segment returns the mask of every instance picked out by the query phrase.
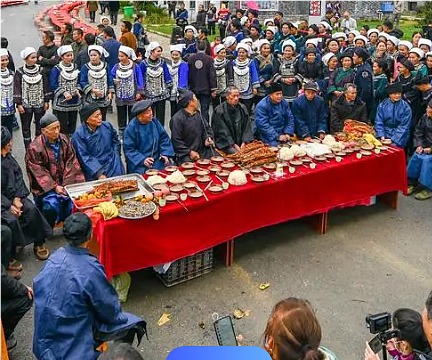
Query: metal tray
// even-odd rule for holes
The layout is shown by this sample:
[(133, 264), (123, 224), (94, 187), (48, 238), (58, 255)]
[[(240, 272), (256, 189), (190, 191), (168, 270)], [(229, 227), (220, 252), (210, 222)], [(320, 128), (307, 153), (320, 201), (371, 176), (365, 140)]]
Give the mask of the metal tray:
[[(133, 198), (140, 195), (144, 195), (155, 192), (151, 185), (146, 182), (143, 177), (139, 174), (133, 173), (135, 174), (130, 174), (117, 176), (109, 178), (98, 180), (82, 183), (74, 184), (65, 186), (65, 189), (68, 195), (72, 200), (76, 197), (91, 190), (96, 186), (104, 183), (109, 181), (128, 180), (137, 180), (139, 190), (135, 191), (125, 192), (120, 194), (125, 200)], [(82, 210), (94, 207), (93, 206), (81, 207), (76, 206), (77, 210)]]
[(153, 215), (157, 208), (156, 204), (154, 202), (150, 202), (147, 204), (151, 204), (153, 205), (153, 209), (151, 213), (147, 215), (144, 216), (130, 217), (125, 216), (119, 213), (118, 217), (121, 218), (125, 219), (134, 220), (142, 219), (149, 216)]

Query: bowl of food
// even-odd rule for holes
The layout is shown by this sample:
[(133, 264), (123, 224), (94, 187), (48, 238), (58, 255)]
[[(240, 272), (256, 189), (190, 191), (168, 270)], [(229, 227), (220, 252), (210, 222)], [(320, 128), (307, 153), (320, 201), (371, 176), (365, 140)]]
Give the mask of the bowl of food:
[(190, 162), (186, 162), (182, 164), (181, 163), (181, 167), (185, 169), (190, 169), (194, 168), (194, 163)]
[(221, 167), (224, 169), (232, 169), (235, 165), (234, 163), (230, 162), (225, 162), (221, 164)]
[(206, 183), (211, 181), (211, 177), (207, 175), (203, 176), (199, 176), (195, 179), (199, 182), (202, 183)]
[(210, 164), (210, 160), (208, 159), (199, 159), (198, 161), (197, 159), (197, 164), (202, 165), (208, 165)]
[(195, 199), (201, 198), (203, 196), (203, 192), (198, 190), (194, 191), (192, 191), (189, 195), (190, 198)]
[(179, 199), (179, 195), (174, 193), (175, 194), (170, 194), (165, 196), (165, 200), (168, 202), (174, 202), (178, 200)]
[(225, 161), (223, 157), (221, 156), (213, 156), (212, 158), (211, 156), (211, 161), (215, 162), (220, 163)]
[(224, 191), (223, 187), (220, 185), (213, 185), (208, 188), (208, 190), (209, 192), (214, 194), (218, 194)]
[(263, 172), (263, 169), (260, 167), (253, 167), (249, 169), (251, 174), (259, 174)]
[(272, 171), (276, 169), (276, 164), (274, 163), (267, 163), (269, 164), (265, 164), (263, 165), (264, 169)]
[(144, 173), (148, 176), (153, 176), (158, 174), (159, 172), (159, 170), (155, 169), (149, 169)]
[(177, 166), (171, 165), (173, 166), (169, 166), (165, 167), (165, 171), (170, 173), (175, 172), (178, 168)]
[(220, 167), (216, 165), (213, 165), (209, 167), (209, 170), (212, 172), (216, 173), (222, 169)]
[(226, 170), (221, 170), (217, 172), (217, 175), (220, 177), (228, 177), (230, 175), (230, 171)]
[(184, 190), (184, 186), (177, 184), (179, 185), (174, 185), (169, 188), (171, 192), (177, 193), (182, 191)]
[(209, 174), (210, 172), (210, 170), (204, 169), (200, 170), (198, 170), (197, 173), (198, 176), (205, 176)]
[(191, 177), (195, 175), (196, 175), (196, 171), (192, 169), (187, 169), (189, 170), (185, 170), (181, 173), (186, 177)]

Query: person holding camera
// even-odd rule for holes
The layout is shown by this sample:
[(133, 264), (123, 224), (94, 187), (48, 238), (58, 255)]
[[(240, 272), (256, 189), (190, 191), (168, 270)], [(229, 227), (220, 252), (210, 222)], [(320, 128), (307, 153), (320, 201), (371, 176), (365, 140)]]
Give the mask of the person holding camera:
[(307, 300), (294, 298), (288, 298), (277, 303), (273, 309), (267, 324), (264, 334), (264, 348), (270, 355), (273, 360), (337, 360), (336, 356), (330, 351), (320, 345), (322, 335), (320, 325), (311, 304)]

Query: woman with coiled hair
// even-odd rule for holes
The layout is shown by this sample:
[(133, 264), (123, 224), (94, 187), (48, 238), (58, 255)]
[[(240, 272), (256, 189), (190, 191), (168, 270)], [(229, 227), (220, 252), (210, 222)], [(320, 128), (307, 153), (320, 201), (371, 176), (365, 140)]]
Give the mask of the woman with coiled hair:
[(292, 298), (288, 298), (277, 303), (273, 309), (267, 324), (264, 335), (264, 347), (271, 356), (273, 360), (336, 360), (336, 356), (326, 348), (320, 346), (322, 334), (320, 325), (310, 304), (307, 300)]

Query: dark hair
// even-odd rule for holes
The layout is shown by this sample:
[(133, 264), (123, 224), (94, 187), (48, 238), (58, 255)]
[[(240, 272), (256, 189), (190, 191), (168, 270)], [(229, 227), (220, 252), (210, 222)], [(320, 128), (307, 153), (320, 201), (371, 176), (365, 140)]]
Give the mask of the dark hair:
[(380, 68), (384, 71), (382, 72), (386, 72), (388, 67), (387, 62), (381, 59), (375, 59), (373, 62), (377, 64), (379, 68)]
[(361, 27), (367, 31), (369, 31), (370, 27), (370, 26), (365, 24), (366, 25), (364, 25)]
[(92, 33), (87, 33), (84, 37), (84, 39), (87, 45), (94, 45), (95, 43), (96, 38), (95, 35), (91, 34)]
[(267, 348), (268, 340), (273, 339), (274, 347), (272, 350), (275, 358), (279, 360), (324, 360), (324, 354), (318, 349), (322, 337), (321, 328), (310, 303), (306, 300), (294, 298), (288, 298), (277, 303), (273, 309), (267, 324), (264, 334), (264, 347)]
[(251, 29), (253, 28), (256, 29), (259, 33), (260, 31), (260, 27), (257, 25), (253, 25), (249, 28)]
[(238, 19), (234, 19), (231, 24), (231, 27), (233, 27), (239, 30), (241, 29), (241, 24), (239, 20)]
[(254, 17), (258, 17), (258, 13), (259, 14), (257, 10), (251, 9), (250, 8), (249, 13), (251, 13)]
[(423, 352), (428, 349), (428, 343), (423, 330), (422, 322), (422, 318), (421, 314), (414, 310), (407, 308), (402, 308), (396, 310), (393, 314), (393, 326), (401, 331), (401, 335), (400, 340), (404, 340), (408, 342), (412, 349), (418, 350)]
[(412, 38), (416, 35), (418, 34), (422, 36), (423, 38), (423, 33), (420, 31), (415, 31), (414, 33), (413, 31), (412, 37), (410, 38)]
[(104, 352), (97, 360), (143, 360), (143, 359), (139, 352), (129, 344), (125, 343), (121, 343), (117, 344), (114, 344), (108, 347), (107, 351)]
[(196, 41), (196, 45), (197, 51), (205, 51), (207, 46), (206, 42), (201, 40), (197, 40), (199, 41)]
[(6, 37), (1, 37), (1, 48), (7, 48), (8, 46), (8, 41)]
[(110, 26), (108, 26), (104, 28), (103, 31), (106, 35), (110, 37), (114, 37), (115, 36), (114, 29)]
[(132, 23), (130, 21), (124, 20), (122, 21), (128, 31), (131, 31), (132, 27)]
[(50, 30), (47, 30), (43, 32), (45, 35), (46, 36), (52, 41), (56, 38), (55, 37), (54, 33)]
[(326, 14), (332, 14), (333, 16), (334, 12), (332, 9), (328, 9), (326, 12)]
[(75, 31), (81, 36), (85, 35), (84, 34), (83, 30), (79, 28), (75, 29), (74, 28), (74, 33)]
[(387, 27), (390, 31), (391, 30), (393, 29), (393, 23), (390, 21), (385, 21), (383, 24), (383, 26)]
[(103, 30), (105, 29), (105, 25), (101, 24), (98, 24), (97, 27), (98, 29)]
[(279, 15), (283, 17), (283, 12), (279, 11), (276, 11), (276, 15)]
[(73, 29), (73, 28), (72, 24), (68, 23), (64, 23), (63, 25), (68, 32), (68, 33), (72, 33)]
[(425, 304), (426, 310), (427, 312), (427, 316), (428, 320), (432, 320), (432, 290), (429, 294)]

